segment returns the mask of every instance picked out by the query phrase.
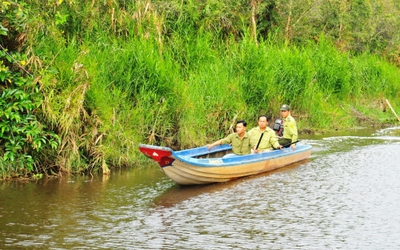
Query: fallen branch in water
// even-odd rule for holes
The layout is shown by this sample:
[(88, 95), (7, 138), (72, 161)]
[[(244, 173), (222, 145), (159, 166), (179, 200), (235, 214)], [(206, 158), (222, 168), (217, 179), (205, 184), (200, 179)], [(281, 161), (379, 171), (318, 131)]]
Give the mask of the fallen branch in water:
[(354, 117), (359, 121), (357, 122), (369, 122), (371, 124), (377, 124), (375, 123), (377, 122), (372, 119), (363, 114), (355, 108), (349, 105), (350, 112), (346, 111), (345, 107), (342, 106), (344, 105), (339, 105), (346, 113)]

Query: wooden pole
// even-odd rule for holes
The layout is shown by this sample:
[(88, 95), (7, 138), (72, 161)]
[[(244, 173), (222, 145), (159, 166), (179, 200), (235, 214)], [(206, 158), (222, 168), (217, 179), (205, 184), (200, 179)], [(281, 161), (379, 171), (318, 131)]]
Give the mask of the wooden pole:
[(400, 119), (396, 113), (387, 99), (386, 100), (386, 101), (388, 105), (396, 117), (399, 121), (400, 123)]

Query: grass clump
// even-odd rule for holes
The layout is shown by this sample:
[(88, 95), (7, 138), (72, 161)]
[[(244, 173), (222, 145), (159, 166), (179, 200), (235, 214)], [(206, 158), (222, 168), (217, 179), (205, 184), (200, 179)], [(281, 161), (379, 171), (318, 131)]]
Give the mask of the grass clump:
[[(20, 49), (26, 52), (26, 70), (37, 76), (43, 101), (32, 112), (60, 138), (60, 143), (55, 149), (43, 152), (39, 157), (51, 156), (52, 162), (42, 167), (48, 170), (72, 172), (91, 172), (100, 170), (107, 174), (112, 166), (134, 166), (144, 160), (137, 148), (139, 143), (157, 144), (178, 149), (200, 146), (227, 135), (232, 125), (238, 119), (247, 119), (249, 128), (256, 125), (257, 115), (266, 114), (273, 120), (280, 116), (279, 107), (284, 103), (289, 104), (301, 131), (342, 130), (361, 125), (370, 126), (396, 122), (387, 109), (385, 99), (389, 99), (394, 107), (399, 107), (400, 73), (393, 56), (382, 56), (362, 48), (369, 47), (367, 34), (325, 32), (318, 35), (318, 16), (301, 19), (301, 10), (320, 12), (315, 7), (304, 9), (307, 3), (301, 0), (293, 15), (300, 15), (296, 26), (284, 15), (291, 13), (285, 3), (248, 5), (246, 1), (211, 2), (153, 1), (118, 2), (112, 1), (84, 1), (79, 4), (73, 1), (50, 2), (45, 6), (39, 1), (31, 0), (20, 6), (31, 18), (16, 30), (17, 37), (22, 38)], [(338, 41), (338, 37), (346, 38), (352, 36), (362, 36), (364, 40), (351, 39)], [(347, 22), (351, 16), (343, 15), (341, 22)], [(312, 30), (312, 36), (306, 37), (307, 30)], [(323, 11), (329, 13), (329, 6), (324, 6)], [(396, 41), (396, 36), (390, 36), (391, 41)], [(389, 51), (397, 51), (394, 46)], [(1, 88), (9, 88), (3, 83)], [(9, 171), (3, 166), (4, 173)]]

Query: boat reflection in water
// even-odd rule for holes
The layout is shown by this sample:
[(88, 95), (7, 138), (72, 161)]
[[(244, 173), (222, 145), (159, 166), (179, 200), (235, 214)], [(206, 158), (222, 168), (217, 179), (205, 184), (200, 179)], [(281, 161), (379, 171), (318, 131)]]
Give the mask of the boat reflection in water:
[(310, 162), (310, 159), (306, 159), (301, 161), (285, 166), (281, 168), (259, 174), (253, 175), (238, 179), (227, 182), (219, 183), (214, 183), (206, 185), (175, 185), (168, 189), (164, 193), (157, 197), (153, 201), (153, 207), (172, 207), (177, 204), (201, 195), (208, 195), (213, 193), (222, 191), (226, 189), (230, 189), (244, 182), (263, 177), (276, 173), (290, 170), (306, 163)]

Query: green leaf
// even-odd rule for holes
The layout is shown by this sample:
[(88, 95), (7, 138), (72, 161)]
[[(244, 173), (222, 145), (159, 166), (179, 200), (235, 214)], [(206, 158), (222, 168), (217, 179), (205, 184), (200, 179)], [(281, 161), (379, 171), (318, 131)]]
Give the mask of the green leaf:
[(0, 23), (0, 35), (7, 36), (8, 33), (8, 29), (6, 28)]

